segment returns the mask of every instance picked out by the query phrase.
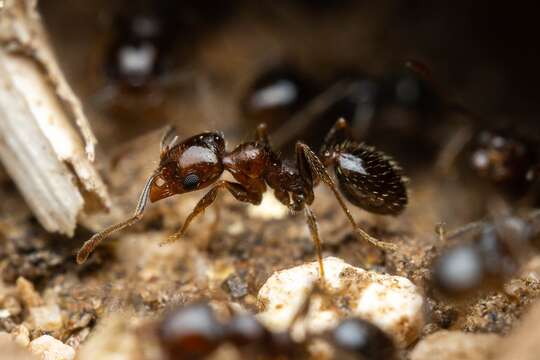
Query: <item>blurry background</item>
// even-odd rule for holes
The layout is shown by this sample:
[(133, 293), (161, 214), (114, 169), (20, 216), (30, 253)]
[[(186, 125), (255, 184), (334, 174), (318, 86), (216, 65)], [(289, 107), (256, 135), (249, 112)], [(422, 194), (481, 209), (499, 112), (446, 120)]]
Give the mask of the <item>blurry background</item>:
[[(536, 39), (534, 8), (489, 2), (435, 2), (407, 1), (397, 2), (339, 1), (260, 1), (255, 4), (249, 1), (74, 1), (42, 1), (40, 6), (61, 62), (92, 118), (103, 151), (112, 143), (127, 140), (168, 123), (176, 124), (188, 134), (201, 130), (220, 128), (231, 138), (240, 138), (253, 130), (254, 126), (241, 110), (241, 101), (256, 79), (273, 68), (285, 65), (303, 79), (310, 97), (322, 92), (338, 79), (356, 75), (385, 80), (403, 71), (403, 65), (407, 59), (414, 59), (428, 66), (433, 86), (439, 95), (448, 100), (457, 100), (484, 118), (490, 126), (500, 121), (510, 121), (513, 125), (529, 123), (534, 124), (536, 120), (539, 51)], [(376, 143), (381, 139), (368, 135), (369, 142)]]
[[(129, 150), (129, 142), (149, 133), (158, 135), (166, 124), (176, 124), (180, 134), (187, 136), (205, 130), (222, 130), (231, 146), (250, 138), (258, 122), (266, 121), (274, 135), (273, 142), (286, 153), (298, 138), (318, 147), (328, 129), (339, 116), (347, 117), (359, 138), (388, 152), (399, 160), (414, 180), (427, 173), (433, 178), (433, 167), (437, 168), (444, 181), (458, 178), (472, 190), (477, 179), (471, 171), (475, 148), (483, 131), (503, 130), (503, 135), (526, 141), (537, 152), (538, 63), (540, 56), (536, 36), (534, 6), (510, 6), (506, 3), (441, 1), (427, 3), (419, 1), (383, 2), (353, 1), (225, 1), (75, 1), (42, 1), (40, 7), (61, 63), (76, 92), (82, 100), (100, 142), (99, 151), (115, 163), (115, 156)], [(466, 206), (472, 217), (485, 213), (485, 205)], [(458, 212), (451, 202), (443, 206), (448, 214)], [(521, 195), (523, 184), (511, 181), (511, 186)], [(412, 60), (415, 66), (407, 68), (405, 63)], [(448, 143), (458, 143), (448, 151)], [(487, 187), (480, 181), (482, 194)]]

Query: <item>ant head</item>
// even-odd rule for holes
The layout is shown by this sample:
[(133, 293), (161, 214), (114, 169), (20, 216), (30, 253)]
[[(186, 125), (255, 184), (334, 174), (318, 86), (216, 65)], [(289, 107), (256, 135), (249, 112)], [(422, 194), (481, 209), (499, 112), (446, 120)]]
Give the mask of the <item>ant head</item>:
[(150, 201), (153, 202), (178, 194), (194, 191), (204, 188), (218, 180), (223, 171), (223, 167), (222, 160), (225, 149), (225, 143), (222, 135), (212, 132), (200, 134), (189, 138), (177, 144), (177, 135), (172, 136), (170, 131), (164, 138), (162, 142), (160, 165), (156, 171), (156, 176), (150, 188)]

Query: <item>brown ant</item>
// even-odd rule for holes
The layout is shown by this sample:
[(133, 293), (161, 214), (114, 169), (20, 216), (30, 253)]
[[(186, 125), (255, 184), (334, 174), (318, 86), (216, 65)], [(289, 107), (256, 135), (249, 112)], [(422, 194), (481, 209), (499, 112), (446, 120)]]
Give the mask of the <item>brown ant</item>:
[[(133, 216), (96, 234), (83, 245), (77, 255), (77, 263), (82, 264), (99, 243), (114, 233), (141, 220), (148, 201), (154, 202), (175, 195), (202, 189), (214, 184), (196, 205), (185, 221), (179, 232), (169, 237), (168, 242), (175, 241), (183, 235), (194, 218), (200, 214), (214, 202), (220, 189), (227, 189), (238, 201), (259, 205), (268, 186), (273, 190), (276, 198), (293, 212), (304, 211), (310, 232), (315, 244), (320, 268), (320, 277), (324, 278), (321, 247), (316, 218), (310, 207), (314, 200), (313, 188), (321, 181), (330, 188), (351, 224), (355, 233), (368, 242), (382, 249), (395, 249), (395, 245), (377, 240), (358, 227), (335, 183), (325, 167), (333, 166), (343, 196), (353, 204), (370, 212), (385, 215), (397, 215), (407, 206), (407, 191), (401, 169), (391, 158), (371, 147), (353, 140), (345, 119), (339, 119), (328, 134), (319, 155), (315, 154), (308, 146), (301, 142), (296, 143), (296, 163), (285, 162), (272, 150), (265, 125), (261, 124), (257, 129), (255, 141), (242, 143), (231, 152), (226, 152), (224, 136), (216, 132), (207, 132), (189, 138), (181, 142), (173, 129), (167, 132), (161, 141), (160, 165), (146, 181)], [(224, 170), (229, 171), (237, 182), (219, 180)]]

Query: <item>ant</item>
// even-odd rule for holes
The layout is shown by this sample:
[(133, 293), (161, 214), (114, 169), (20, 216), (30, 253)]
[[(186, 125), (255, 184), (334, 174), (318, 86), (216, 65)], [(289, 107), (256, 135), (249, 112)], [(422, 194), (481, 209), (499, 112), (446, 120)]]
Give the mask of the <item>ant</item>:
[[(258, 125), (255, 141), (239, 144), (232, 152), (226, 152), (224, 136), (216, 132), (205, 132), (180, 142), (173, 128), (166, 132), (161, 142), (160, 164), (145, 183), (133, 216), (98, 233), (84, 243), (77, 255), (77, 263), (82, 264), (99, 243), (111, 235), (141, 220), (148, 201), (153, 202), (175, 195), (199, 190), (213, 185), (197, 204), (185, 221), (179, 232), (169, 237), (168, 242), (173, 242), (183, 235), (192, 221), (214, 202), (220, 190), (227, 190), (239, 201), (257, 205), (261, 204), (263, 194), (269, 186), (278, 200), (293, 212), (303, 211), (306, 217), (309, 230), (315, 244), (321, 279), (324, 279), (321, 245), (316, 218), (310, 206), (314, 200), (314, 188), (320, 181), (330, 188), (357, 235), (379, 248), (393, 250), (395, 245), (377, 240), (358, 226), (344, 200), (343, 196), (354, 205), (373, 213), (385, 215), (397, 215), (405, 209), (408, 199), (405, 179), (398, 164), (388, 156), (374, 148), (353, 140), (345, 119), (339, 119), (327, 135), (319, 155), (315, 153), (304, 143), (296, 142), (296, 163), (283, 161), (272, 149), (265, 124)], [(326, 168), (330, 166), (334, 167), (342, 195)], [(230, 172), (237, 182), (219, 180), (225, 169)]]
[(392, 360), (397, 358), (396, 347), (392, 338), (374, 324), (359, 318), (351, 317), (341, 320), (335, 327), (320, 334), (312, 334), (310, 338), (297, 341), (293, 338), (291, 331), (292, 323), (288, 330), (276, 332), (269, 329), (265, 326), (252, 314), (247, 313), (235, 314), (226, 322), (219, 321), (211, 307), (206, 303), (196, 303), (171, 310), (160, 320), (155, 329), (163, 352), (168, 359), (207, 359), (224, 343), (228, 343), (236, 347), (242, 358), (271, 359), (309, 359), (309, 345), (314, 340), (323, 340), (331, 345), (334, 350), (336, 359)]
[(441, 242), (450, 242), (468, 235), (473, 237), (472, 241), (452, 245), (445, 249), (433, 264), (433, 279), (434, 287), (440, 292), (449, 297), (460, 298), (486, 290), (497, 290), (509, 279), (516, 274), (523, 263), (534, 252), (538, 245), (540, 210), (535, 210), (523, 216), (507, 214), (499, 216), (489, 220), (481, 220), (467, 224), (450, 232), (446, 232), (441, 224), (437, 229)]

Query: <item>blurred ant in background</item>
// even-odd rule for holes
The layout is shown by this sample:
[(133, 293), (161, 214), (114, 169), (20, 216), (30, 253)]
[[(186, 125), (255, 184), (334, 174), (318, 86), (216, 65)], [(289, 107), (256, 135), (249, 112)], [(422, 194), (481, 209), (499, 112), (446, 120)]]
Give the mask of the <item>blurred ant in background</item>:
[(106, 47), (103, 64), (103, 70), (109, 85), (101, 97), (114, 97), (116, 92), (136, 94), (138, 92), (145, 92), (156, 86), (160, 87), (173, 86), (191, 77), (191, 71), (184, 69), (180, 71), (174, 69), (179, 56), (185, 66), (190, 56), (195, 50), (198, 42), (203, 35), (225, 20), (231, 11), (231, 4), (225, 1), (186, 1), (160, 0), (154, 1), (139, 0), (126, 2), (111, 20), (112, 36)]
[[(189, 215), (178, 233), (168, 238), (170, 242), (175, 241), (183, 235), (194, 218), (203, 213), (205, 209), (213, 204), (220, 190), (227, 190), (236, 200), (254, 205), (261, 205), (263, 193), (270, 187), (279, 201), (293, 212), (304, 211), (311, 236), (315, 244), (321, 280), (324, 280), (321, 243), (316, 218), (310, 207), (314, 200), (314, 187), (321, 183), (329, 187), (348, 219), (356, 235), (373, 245), (383, 249), (396, 249), (395, 245), (376, 240), (357, 225), (342, 196), (354, 205), (372, 213), (384, 215), (399, 215), (405, 208), (408, 201), (406, 181), (398, 164), (389, 157), (376, 149), (354, 140), (345, 120), (339, 119), (329, 133), (318, 155), (306, 144), (297, 141), (295, 152), (296, 157), (294, 162), (281, 159), (273, 150), (264, 123), (257, 128), (255, 141), (241, 143), (232, 152), (226, 152), (224, 136), (216, 132), (206, 132), (181, 141), (171, 127), (162, 140), (159, 166), (147, 180), (139, 199), (134, 215), (125, 221), (111, 226), (96, 234), (83, 245), (77, 255), (77, 263), (83, 263), (99, 243), (116, 232), (141, 220), (148, 201), (154, 202), (175, 195), (212, 187), (201, 199)], [(231, 173), (236, 182), (219, 180), (225, 170)], [(326, 167), (333, 167), (338, 181), (337, 186)]]
[[(164, 316), (157, 326), (157, 337), (163, 351), (169, 359), (204, 359), (211, 355), (223, 344), (233, 345), (239, 352), (240, 358), (259, 359), (310, 359), (309, 346), (315, 340), (323, 340), (332, 346), (335, 359), (382, 360), (393, 360), (397, 358), (397, 352), (394, 342), (386, 333), (370, 322), (359, 318), (347, 318), (343, 320), (334, 328), (324, 333), (307, 337), (300, 341), (294, 340), (291, 334), (291, 330), (297, 321), (301, 318), (301, 314), (306, 306), (301, 306), (297, 315), (285, 331), (280, 332), (270, 331), (253, 315), (247, 313), (234, 315), (226, 322), (219, 321), (209, 305), (204, 303), (196, 303), (172, 310)], [(308, 296), (306, 303), (310, 301)]]
[(534, 186), (540, 176), (540, 157), (538, 151), (540, 140), (535, 141), (514, 135), (511, 130), (481, 130), (475, 136), (470, 153), (470, 165), (477, 174), (490, 182), (503, 192), (514, 198), (529, 196), (530, 203), (534, 204), (538, 191)]
[[(306, 80), (307, 76), (291, 65), (286, 66), (280, 65), (271, 68), (261, 74), (246, 92), (241, 103), (244, 117), (251, 122), (268, 121), (277, 148), (288, 152), (293, 146), (296, 138), (300, 138), (309, 145), (316, 148), (322, 145), (323, 136), (331, 127), (336, 118), (347, 118), (350, 122), (353, 134), (358, 138), (366, 137), (368, 131), (370, 139), (395, 152), (404, 149), (396, 147), (396, 143), (407, 145), (408, 152), (420, 157), (435, 151), (425, 151), (425, 144), (433, 145), (433, 133), (441, 123), (436, 121), (442, 108), (436, 93), (429, 83), (415, 72), (406, 67), (395, 73), (384, 77), (377, 77), (354, 70), (341, 70), (322, 86)], [(387, 141), (398, 136), (400, 141)], [(409, 156), (401, 151), (402, 156)]]
[[(443, 295), (458, 299), (469, 298), (473, 295), (489, 290), (498, 290), (513, 276), (517, 274), (522, 264), (528, 259), (539, 249), (540, 231), (540, 210), (535, 210), (524, 216), (506, 215), (494, 217), (490, 220), (484, 220), (470, 223), (451, 232), (447, 233), (442, 225), (437, 228), (442, 244), (445, 248), (433, 264), (432, 271), (432, 286)], [(464, 241), (463, 237), (472, 239)]]
[(342, 117), (350, 120), (352, 131), (357, 138), (363, 138), (369, 131), (369, 138), (383, 148), (399, 154), (405, 160), (435, 162), (436, 172), (446, 175), (456, 166), (456, 159), (465, 157), (469, 171), (490, 182), (503, 193), (515, 198), (530, 194), (529, 199), (537, 197), (538, 189), (531, 191), (540, 174), (540, 139), (532, 136), (518, 136), (515, 130), (493, 128), (470, 110), (458, 103), (448, 100), (434, 81), (427, 66), (417, 61), (409, 60), (399, 72), (378, 78), (356, 71), (342, 71), (322, 91), (294, 66), (275, 66), (261, 74), (244, 95), (242, 106), (244, 116), (251, 121), (267, 121), (272, 132), (275, 147), (289, 153), (296, 139), (300, 138), (312, 147), (319, 147), (324, 134), (332, 125), (334, 119)]

